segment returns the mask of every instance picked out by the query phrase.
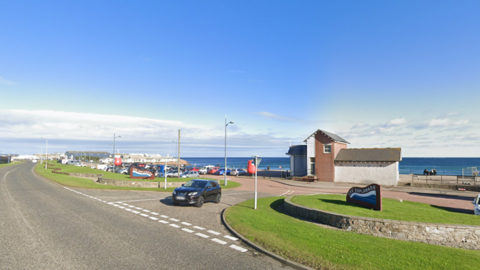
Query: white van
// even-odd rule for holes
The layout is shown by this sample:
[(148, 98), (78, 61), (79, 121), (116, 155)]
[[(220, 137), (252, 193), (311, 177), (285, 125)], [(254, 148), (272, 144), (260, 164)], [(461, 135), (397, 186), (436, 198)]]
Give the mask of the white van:
[(63, 164), (61, 165), (65, 165), (68, 164), (68, 159), (62, 159), (61, 163)]

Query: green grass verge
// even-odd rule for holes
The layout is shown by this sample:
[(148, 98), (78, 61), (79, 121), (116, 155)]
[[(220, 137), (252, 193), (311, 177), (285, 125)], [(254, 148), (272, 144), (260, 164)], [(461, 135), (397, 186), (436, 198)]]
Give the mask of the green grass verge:
[(478, 269), (480, 262), (480, 252), (413, 242), (403, 241), (358, 234), (349, 232), (328, 229), (290, 217), (277, 211), (278, 207), (283, 203), (283, 198), (273, 197), (258, 199), (257, 210), (253, 210), (253, 199), (229, 208), (226, 212), (226, 220), (234, 229), (248, 239), (265, 248), (288, 259), (314, 268), (323, 269)]
[[(68, 165), (63, 165), (56, 163), (50, 163), (55, 166), (50, 166), (47, 170), (44, 168), (44, 164), (38, 164), (35, 168), (36, 172), (42, 176), (66, 186), (75, 187), (98, 189), (128, 190), (158, 191), (161, 192), (172, 192), (175, 188), (171, 187), (166, 189), (162, 188), (152, 188), (130, 187), (122, 187), (100, 184), (96, 183), (89, 179), (79, 178), (61, 174), (53, 174), (51, 168), (62, 168), (61, 172), (74, 173), (84, 173), (103, 174), (105, 178), (117, 180), (136, 181), (142, 180), (143, 181), (152, 181), (154, 180), (130, 179), (128, 175), (124, 175), (110, 172), (105, 172), (85, 167), (79, 167)], [(232, 181), (228, 181), (228, 187), (224, 186), (223, 179), (219, 183), (223, 189), (231, 189), (240, 186), (239, 183)], [(178, 178), (167, 178), (167, 182), (179, 182)], [(181, 178), (180, 182), (185, 182), (190, 180), (193, 178)], [(162, 178), (157, 178), (155, 182), (161, 182), (165, 180)], [(209, 178), (201, 178), (205, 180)]]
[(480, 225), (480, 216), (476, 216), (472, 214), (459, 213), (454, 211), (437, 206), (427, 204), (408, 201), (401, 202), (397, 200), (386, 198), (382, 198), (382, 211), (376, 211), (365, 208), (352, 203), (346, 202), (346, 195), (320, 194), (322, 195), (303, 195), (295, 196), (290, 200), (297, 204), (313, 208), (341, 214), (356, 216), (384, 219), (418, 222), (451, 224), (472, 225)]
[(15, 163), (4, 164), (0, 164), (0, 168), (11, 166), (15, 165), (20, 164), (19, 162), (15, 162)]

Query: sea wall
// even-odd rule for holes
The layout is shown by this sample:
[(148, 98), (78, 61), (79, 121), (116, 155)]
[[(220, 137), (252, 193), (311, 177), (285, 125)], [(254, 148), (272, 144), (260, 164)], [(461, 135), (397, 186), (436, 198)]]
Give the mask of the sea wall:
[(480, 245), (478, 245), (480, 238), (480, 226), (426, 223), (379, 219), (344, 215), (306, 207), (291, 202), (292, 196), (285, 198), (284, 209), (287, 214), (334, 227), (347, 231), (400, 240), (420, 242), (466, 249), (480, 250)]
[(442, 189), (459, 190), (473, 191), (480, 192), (480, 187), (479, 185), (475, 186), (471, 185), (448, 185), (444, 184), (418, 183), (411, 183), (412, 188), (413, 187), (432, 188)]

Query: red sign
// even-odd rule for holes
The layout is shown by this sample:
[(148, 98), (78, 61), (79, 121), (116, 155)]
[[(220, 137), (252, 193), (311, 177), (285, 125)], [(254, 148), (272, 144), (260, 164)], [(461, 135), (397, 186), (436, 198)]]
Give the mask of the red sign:
[(115, 162), (113, 163), (117, 166), (121, 165), (122, 163), (121, 157), (115, 157)]
[(253, 160), (249, 160), (247, 166), (247, 172), (251, 174), (254, 174), (256, 172), (256, 168), (254, 164), (253, 165)]

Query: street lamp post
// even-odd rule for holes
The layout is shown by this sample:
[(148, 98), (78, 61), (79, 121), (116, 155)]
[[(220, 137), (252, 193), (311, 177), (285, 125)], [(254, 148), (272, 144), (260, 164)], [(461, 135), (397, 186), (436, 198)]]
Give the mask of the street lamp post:
[(113, 172), (117, 171), (116, 170), (115, 159), (115, 139), (121, 137), (120, 135), (118, 136), (114, 135), (116, 134), (114, 132), (113, 141), (113, 152), (112, 156), (113, 162)]
[(48, 169), (48, 140), (47, 138), (43, 138), (43, 137), (41, 138), (46, 140), (46, 153), (45, 158), (46, 156), (45, 160), (46, 158), (45, 163), (45, 169)]
[(225, 114), (225, 162), (224, 179), (224, 183), (226, 187), (227, 185), (227, 176), (226, 178), (227, 170), (227, 126), (230, 124), (234, 124), (233, 120), (227, 123), (227, 117)]

